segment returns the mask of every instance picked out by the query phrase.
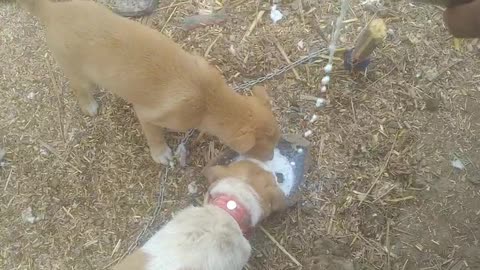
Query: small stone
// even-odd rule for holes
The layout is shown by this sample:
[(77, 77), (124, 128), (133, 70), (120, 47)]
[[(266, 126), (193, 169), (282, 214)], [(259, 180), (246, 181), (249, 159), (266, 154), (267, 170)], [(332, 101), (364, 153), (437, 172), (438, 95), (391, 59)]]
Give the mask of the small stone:
[(326, 102), (326, 100), (322, 98), (318, 98), (316, 101), (316, 107), (321, 107), (325, 106)]
[(49, 154), (48, 150), (44, 148), (40, 148), (40, 154), (44, 156), (47, 156)]
[(27, 223), (31, 223), (32, 224), (43, 219), (44, 219), (43, 215), (36, 216), (34, 215), (31, 207), (29, 205), (29, 207), (23, 210), (21, 214), (22, 218), (23, 221)]
[(304, 42), (305, 41), (301, 40), (297, 43), (297, 49), (300, 50), (300, 51), (304, 49)]
[(451, 161), (452, 166), (457, 169), (462, 170), (466, 169), (465, 168), (465, 166), (462, 161), (457, 158), (455, 158), (455, 159)]
[(193, 182), (189, 183), (187, 187), (189, 195), (193, 195), (198, 193), (198, 186), (194, 180)]
[(270, 18), (271, 18), (274, 23), (275, 23), (283, 18), (283, 14), (277, 9), (277, 5), (273, 5), (271, 8)]

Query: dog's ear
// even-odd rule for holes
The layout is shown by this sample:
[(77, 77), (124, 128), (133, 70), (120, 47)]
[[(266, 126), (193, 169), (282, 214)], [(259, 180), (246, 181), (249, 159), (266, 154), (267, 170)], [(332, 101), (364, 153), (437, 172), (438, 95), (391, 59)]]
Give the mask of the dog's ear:
[(256, 142), (255, 136), (253, 132), (246, 132), (241, 135), (231, 140), (230, 139), (229, 145), (232, 149), (241, 154), (244, 154), (254, 147), (254, 146)]
[(269, 190), (268, 194), (270, 201), (271, 208), (271, 212), (275, 212), (285, 210), (287, 207), (287, 200), (283, 192), (276, 186), (271, 186)]
[(210, 185), (216, 181), (227, 176), (227, 171), (226, 166), (216, 165), (217, 166), (213, 166), (205, 168), (202, 173), (206, 178), (209, 185)]
[(258, 98), (263, 104), (269, 107), (271, 107), (271, 99), (265, 86), (254, 86), (252, 89), (252, 93), (254, 97)]

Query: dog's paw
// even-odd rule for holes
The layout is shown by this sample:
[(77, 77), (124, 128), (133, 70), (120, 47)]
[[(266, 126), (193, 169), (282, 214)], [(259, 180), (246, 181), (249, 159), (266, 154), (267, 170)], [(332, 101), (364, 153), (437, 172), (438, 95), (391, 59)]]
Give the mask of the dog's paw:
[(152, 151), (151, 154), (152, 157), (155, 162), (158, 163), (165, 165), (168, 165), (170, 161), (174, 160), (173, 159), (173, 156), (172, 151), (170, 147), (166, 146), (163, 151)]
[(86, 114), (92, 117), (97, 115), (99, 104), (94, 100), (89, 103), (82, 106), (82, 111)]

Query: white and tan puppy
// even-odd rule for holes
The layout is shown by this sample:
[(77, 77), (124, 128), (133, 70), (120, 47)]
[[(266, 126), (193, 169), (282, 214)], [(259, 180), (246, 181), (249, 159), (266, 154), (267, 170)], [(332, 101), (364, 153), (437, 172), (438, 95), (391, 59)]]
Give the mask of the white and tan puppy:
[(269, 98), (264, 88), (258, 87), (252, 90), (253, 96), (248, 97), (237, 94), (229, 87), (220, 73), (203, 58), (186, 52), (176, 43), (159, 32), (139, 23), (120, 16), (93, 1), (77, 0), (62, 2), (52, 2), (48, 0), (16, 0), (26, 9), (38, 17), (40, 21), (45, 27), (48, 47), (70, 81), (70, 86), (75, 94), (83, 112), (92, 116), (97, 113), (98, 105), (92, 93), (93, 87), (98, 86), (107, 89), (132, 104), (140, 122), (150, 148), (152, 158), (157, 162), (165, 164), (172, 158), (172, 152), (166, 143), (163, 134), (163, 128), (178, 131), (186, 131), (192, 127), (215, 136), (235, 151), (262, 160), (268, 160), (272, 158), (274, 148), (280, 137), (279, 129), (271, 109)]
[(259, 164), (248, 160), (236, 162), (228, 166), (215, 166), (206, 168), (204, 173), (211, 185), (206, 195), (204, 205), (200, 207), (189, 207), (180, 212), (148, 241), (144, 246), (137, 250), (116, 266), (114, 270), (241, 270), (247, 263), (251, 253), (251, 247), (247, 239), (254, 226), (273, 212), (286, 208), (286, 199), (276, 182), (273, 174), (264, 170)]

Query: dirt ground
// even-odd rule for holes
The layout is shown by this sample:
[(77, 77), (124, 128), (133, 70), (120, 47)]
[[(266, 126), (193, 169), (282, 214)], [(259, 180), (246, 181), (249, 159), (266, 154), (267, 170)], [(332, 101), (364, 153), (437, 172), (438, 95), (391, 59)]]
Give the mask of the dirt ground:
[[(257, 231), (252, 242), (254, 251), (247, 269), (301, 269), (369, 269), (472, 269), (480, 269), (480, 83), (479, 43), (475, 40), (465, 41), (457, 50), (443, 25), (441, 9), (431, 6), (413, 5), (405, 1), (387, 1), (382, 8), (353, 1), (338, 46), (350, 48), (362, 27), (374, 17), (382, 17), (388, 26), (388, 35), (365, 76), (352, 76), (343, 70), (341, 61), (335, 62), (329, 94), (330, 105), (318, 110), (308, 96), (319, 96), (319, 82), (323, 75), (324, 57), (296, 68), (299, 80), (292, 71), (267, 81), (266, 85), (272, 89), (275, 110), (284, 131), (301, 133), (312, 129), (312, 163), (300, 201), (294, 207), (267, 220)], [(42, 26), (10, 1), (0, 3), (0, 147), (7, 152), (0, 165), (0, 269), (107, 269), (138, 245), (143, 243), (176, 212), (200, 197), (205, 188), (200, 172), (210, 155), (222, 147), (214, 138), (205, 137), (191, 143), (188, 167), (163, 168), (152, 161), (138, 123), (129, 105), (103, 90), (97, 94), (102, 107), (98, 116), (93, 119), (82, 115), (68, 87), (68, 82), (46, 48)], [(243, 0), (233, 1), (225, 24), (186, 32), (179, 28), (184, 18), (208, 7), (196, 1), (161, 1), (158, 11), (145, 22), (184, 45), (185, 49), (203, 54), (223, 72), (229, 83), (238, 84), (260, 77), (287, 64), (278, 47), (293, 61), (313, 51), (327, 47), (333, 21), (339, 13), (339, 1), (282, 1), (280, 7), (285, 17), (275, 25), (269, 18), (268, 3)], [(267, 10), (252, 32), (243, 38), (261, 8)], [(168, 143), (175, 148), (182, 134), (170, 134)], [(307, 123), (313, 112), (320, 117), (314, 124)], [(197, 194), (188, 193), (188, 187), (199, 186)], [(451, 165), (454, 160), (465, 168), (457, 169)]]

